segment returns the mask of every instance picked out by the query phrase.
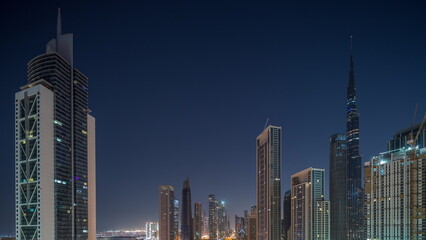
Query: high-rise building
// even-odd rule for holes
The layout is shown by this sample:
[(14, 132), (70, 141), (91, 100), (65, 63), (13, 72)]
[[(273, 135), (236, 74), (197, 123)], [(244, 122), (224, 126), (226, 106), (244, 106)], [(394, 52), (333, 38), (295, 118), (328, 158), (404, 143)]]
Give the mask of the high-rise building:
[(204, 211), (202, 218), (203, 223), (202, 226), (202, 234), (203, 236), (208, 235), (209, 235), (209, 216), (205, 214), (205, 213)]
[(85, 239), (94, 240), (96, 236), (96, 204), (95, 194), (96, 190), (95, 173), (95, 121), (88, 108), (88, 78), (74, 67), (73, 58), (73, 34), (62, 34), (60, 10), (58, 12), (56, 38), (49, 41), (46, 47), (46, 52), (32, 59), (28, 64), (28, 84), (24, 86), (15, 94), (15, 160), (16, 166), (15, 170), (16, 210), (16, 236), (18, 240), (29, 239), (55, 239), (66, 240)]
[(202, 228), (203, 224), (202, 219), (202, 205), (200, 202), (196, 202), (194, 208), (194, 236), (195, 240), (201, 240), (202, 236)]
[(217, 204), (216, 198), (214, 194), (210, 194), (209, 197), (209, 214), (208, 218), (209, 226), (209, 239), (212, 240), (217, 240), (218, 238), (218, 217), (217, 208), (218, 202)]
[(405, 239), (416, 239), (414, 240), (426, 239), (426, 190), (425, 186), (426, 180), (426, 148), (413, 148), (410, 146), (382, 153), (365, 163), (364, 168), (365, 193), (366, 239), (378, 239), (382, 240)]
[(330, 170), (329, 174), (330, 180), (329, 185), (331, 210), (331, 240), (342, 240), (347, 239), (347, 206), (346, 208), (347, 200), (347, 190), (346, 192), (347, 184), (346, 185), (347, 177), (347, 153), (346, 134), (335, 134), (330, 137), (330, 153), (329, 164)]
[(357, 108), (357, 104), (355, 83), (354, 70), (353, 57), (351, 52), (350, 59), (349, 80), (349, 84), (347, 88), (347, 102), (346, 125), (347, 133), (346, 131), (347, 159), (347, 178), (346, 182), (347, 186), (346, 188), (347, 194), (347, 235), (349, 240), (359, 240), (363, 239), (363, 201), (362, 176), (360, 146), (359, 114)]
[(291, 220), (292, 240), (329, 240), (329, 202), (324, 200), (324, 177), (325, 173), (324, 169), (312, 168), (308, 168), (291, 176), (291, 207), (292, 211), (291, 216)]
[(234, 220), (235, 228), (235, 232), (236, 238), (240, 240), (244, 240), (246, 237), (246, 231), (245, 227), (246, 223), (246, 218), (235, 215), (235, 222)]
[(178, 220), (176, 214), (177, 210), (175, 204), (176, 199), (175, 198), (174, 188), (169, 185), (162, 185), (159, 190), (160, 194), (160, 209), (159, 214), (160, 212), (159, 220), (160, 218), (159, 225), (159, 240), (176, 240), (178, 232)]
[(149, 240), (158, 240), (158, 236), (159, 224), (158, 222), (146, 222), (145, 226), (146, 234), (146, 239)]
[(228, 236), (229, 232), (229, 221), (226, 209), (225, 202), (223, 201), (219, 202), (217, 202), (216, 207), (217, 205), (218, 232), (218, 238), (220, 239), (224, 239)]
[(314, 225), (315, 226), (313, 239), (322, 240), (330, 240), (330, 201), (317, 201), (316, 204), (315, 212)]
[(248, 214), (247, 221), (247, 240), (256, 240), (257, 234), (256, 232), (257, 230), (256, 224), (257, 220), (257, 210), (256, 206), (252, 206), (251, 209), (250, 213)]
[(257, 216), (257, 240), (281, 240), (281, 127), (269, 126), (257, 137), (256, 144), (256, 166), (257, 182), (256, 186)]
[(184, 181), (183, 186), (182, 194), (181, 213), (181, 240), (193, 240), (194, 238), (193, 225), (192, 210), (191, 205), (192, 205), (191, 200), (191, 194), (189, 178), (188, 178)]
[(291, 218), (291, 190), (287, 190), (284, 195), (283, 208), (283, 227), (282, 225), (283, 231), (283, 238), (284, 240), (288, 240), (288, 235), (290, 234)]

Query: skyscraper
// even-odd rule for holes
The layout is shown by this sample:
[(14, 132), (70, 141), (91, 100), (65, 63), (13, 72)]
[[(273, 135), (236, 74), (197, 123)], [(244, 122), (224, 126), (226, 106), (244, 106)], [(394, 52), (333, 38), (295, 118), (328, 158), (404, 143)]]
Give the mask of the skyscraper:
[(145, 226), (146, 234), (146, 239), (149, 240), (156, 240), (158, 239), (158, 235), (159, 223), (157, 222), (146, 222)]
[(346, 120), (347, 118), (346, 126), (347, 130), (346, 134), (347, 146), (347, 203), (347, 232), (349, 240), (359, 240), (363, 239), (363, 194), (361, 174), (362, 174), (361, 163), (361, 156), (359, 150), (359, 114), (357, 109), (356, 90), (355, 86), (354, 67), (352, 52), (350, 56), (349, 83), (347, 90), (347, 109)]
[(252, 206), (251, 209), (250, 213), (248, 214), (247, 221), (247, 240), (256, 240), (257, 234), (256, 232), (257, 230), (256, 224), (257, 220), (257, 210), (256, 206)]
[(426, 148), (420, 148), (405, 147), (382, 153), (365, 163), (364, 171), (365, 179), (366, 239), (378, 239), (382, 240), (405, 239), (416, 239), (414, 240), (426, 239), (426, 196), (426, 190), (425, 186), (426, 178)]
[(212, 240), (216, 240), (218, 236), (218, 224), (217, 207), (217, 203), (216, 198), (214, 194), (210, 194), (209, 197), (209, 214), (208, 218), (209, 226), (209, 239)]
[(223, 239), (227, 237), (229, 232), (229, 222), (227, 213), (225, 203), (224, 201), (220, 202), (217, 202), (217, 207), (218, 231), (218, 237), (219, 239)]
[(284, 195), (283, 208), (283, 230), (283, 236), (284, 240), (288, 240), (288, 237), (291, 224), (291, 190), (287, 190)]
[(194, 208), (194, 236), (195, 240), (201, 240), (202, 236), (202, 228), (203, 224), (202, 219), (202, 205), (200, 202), (196, 202)]
[(234, 221), (235, 227), (235, 232), (236, 238), (240, 240), (244, 240), (246, 237), (246, 231), (245, 227), (247, 218), (243, 217), (238, 217), (240, 216), (235, 215), (235, 223)]
[(329, 174), (330, 178), (329, 187), (330, 192), (331, 218), (331, 240), (341, 240), (347, 238), (346, 226), (347, 218), (347, 193), (346, 189), (347, 185), (346, 183), (347, 177), (347, 168), (346, 163), (347, 155), (346, 150), (347, 152), (346, 138), (345, 134), (335, 134), (330, 137), (330, 157), (329, 162), (330, 170)]
[(159, 232), (159, 236), (160, 240), (176, 240), (178, 232), (178, 223), (176, 213), (177, 211), (175, 205), (175, 197), (174, 188), (169, 185), (161, 185), (160, 188), (160, 201)]
[(181, 240), (194, 240), (193, 223), (192, 212), (191, 205), (192, 207), (191, 198), (191, 194), (189, 178), (188, 178), (184, 181), (183, 186), (182, 194), (181, 213)]
[(308, 168), (291, 176), (291, 197), (292, 195), (291, 206), (292, 210), (291, 217), (292, 240), (329, 240), (329, 202), (324, 200), (324, 179), (325, 173), (324, 169), (312, 168)]
[(257, 137), (256, 144), (256, 166), (257, 182), (256, 186), (257, 216), (257, 240), (281, 240), (281, 127), (269, 126)]
[(58, 239), (63, 240), (86, 239), (94, 240), (96, 236), (96, 227), (95, 136), (95, 121), (88, 108), (88, 79), (81, 72), (74, 68), (73, 57), (73, 34), (61, 34), (61, 16), (58, 10), (57, 29), (56, 38), (49, 41), (46, 47), (46, 52), (32, 59), (28, 64), (28, 84), (22, 87), (20, 92), (15, 94), (15, 120), (16, 138), (15, 142), (16, 184), (16, 233), (17, 239)]

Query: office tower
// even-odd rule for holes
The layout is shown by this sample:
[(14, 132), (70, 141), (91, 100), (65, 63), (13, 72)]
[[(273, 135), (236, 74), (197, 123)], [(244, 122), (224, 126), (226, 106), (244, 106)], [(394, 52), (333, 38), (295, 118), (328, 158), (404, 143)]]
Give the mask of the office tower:
[[(414, 138), (416, 136), (419, 130), (420, 126), (420, 124), (418, 124), (413, 126), (399, 131), (394, 135), (393, 139), (388, 142), (388, 151), (394, 150), (409, 146), (407, 143), (410, 139), (410, 134), (414, 134)], [(416, 142), (416, 143), (419, 148), (423, 148), (426, 147), (425, 142), (426, 144), (426, 128), (423, 127), (421, 131), (420, 130), (418, 138)]]
[(202, 205), (200, 202), (196, 202), (194, 208), (194, 235), (195, 240), (200, 240), (202, 237), (202, 228), (203, 224), (202, 219)]
[(289, 229), (290, 231), (291, 221), (291, 190), (287, 190), (284, 195), (283, 208), (283, 227), (282, 225), (283, 231), (283, 239), (286, 240), (288, 239), (288, 235), (290, 234)]
[(176, 240), (178, 232), (177, 206), (176, 205), (177, 201), (175, 198), (174, 188), (169, 185), (162, 185), (159, 190), (160, 194), (160, 203), (159, 230), (159, 236), (160, 240)]
[(227, 237), (229, 233), (229, 221), (226, 209), (225, 202), (223, 201), (219, 202), (218, 202), (216, 206), (217, 206), (218, 233), (218, 237), (219, 239), (223, 239)]
[(366, 224), (366, 239), (373, 239), (388, 240), (399, 239), (416, 239), (414, 240), (426, 239), (426, 196), (426, 191), (425, 187), (426, 179), (426, 148), (414, 148), (410, 146), (382, 153), (374, 157), (364, 165)]
[(157, 222), (146, 222), (146, 228), (145, 226), (146, 234), (146, 239), (149, 240), (156, 240), (158, 239), (158, 235), (159, 223)]
[(217, 202), (214, 194), (210, 194), (209, 197), (209, 239), (212, 240), (217, 240), (218, 236), (218, 225), (217, 206)]
[(256, 206), (252, 206), (251, 209), (250, 213), (248, 214), (247, 221), (247, 240), (256, 240), (257, 234), (256, 232), (257, 230), (256, 224), (257, 220), (257, 210)]
[(181, 240), (193, 240), (194, 236), (193, 227), (193, 223), (191, 205), (192, 205), (191, 200), (191, 195), (189, 178), (188, 178), (184, 181), (183, 186), (182, 194), (181, 213)]
[(292, 208), (291, 217), (292, 240), (329, 240), (329, 232), (323, 232), (329, 229), (329, 217), (328, 202), (324, 204), (324, 169), (312, 168), (308, 168), (291, 176), (291, 210)]
[(346, 117), (347, 121), (346, 124), (347, 130), (346, 134), (347, 146), (347, 189), (346, 187), (347, 195), (347, 232), (349, 240), (363, 240), (363, 194), (361, 174), (362, 173), (361, 164), (361, 158), (359, 150), (359, 114), (357, 108), (356, 90), (355, 86), (354, 67), (352, 53), (350, 54), (349, 84), (347, 90), (347, 112)]
[(256, 146), (256, 165), (257, 183), (256, 188), (257, 213), (257, 240), (281, 240), (281, 127), (269, 126), (257, 137)]
[(204, 211), (202, 218), (203, 223), (202, 224), (202, 235), (205, 236), (205, 235), (209, 235), (209, 216), (205, 214), (205, 213)]
[(96, 190), (95, 173), (95, 121), (88, 108), (88, 79), (81, 72), (74, 68), (73, 57), (73, 34), (61, 34), (61, 16), (58, 10), (56, 39), (52, 39), (47, 43), (46, 52), (32, 59), (28, 64), (28, 84), (24, 86), (15, 94), (15, 157), (16, 169), (15, 173), (16, 209), (16, 239), (57, 239), (63, 240), (86, 239), (93, 240), (96, 233), (96, 204), (95, 194)]
[(245, 239), (246, 235), (245, 224), (246, 218), (235, 215), (235, 234), (237, 239)]
[(341, 240), (347, 238), (347, 232), (346, 228), (347, 224), (347, 193), (346, 189), (347, 187), (346, 183), (347, 177), (347, 168), (346, 163), (347, 155), (346, 150), (347, 152), (346, 135), (344, 134), (335, 134), (330, 137), (330, 155), (329, 162), (330, 170), (329, 174), (330, 180), (329, 185), (331, 210), (331, 240)]

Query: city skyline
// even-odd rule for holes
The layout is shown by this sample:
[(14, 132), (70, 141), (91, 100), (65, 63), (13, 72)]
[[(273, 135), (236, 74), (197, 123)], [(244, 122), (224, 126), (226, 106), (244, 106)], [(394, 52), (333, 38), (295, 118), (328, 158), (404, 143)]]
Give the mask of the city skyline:
[[(114, 8), (111, 2), (100, 7), (88, 4), (86, 9), (63, 3), (64, 30), (76, 33), (75, 48), (76, 67), (89, 76), (91, 92), (90, 106), (97, 110), (93, 114), (97, 118), (98, 198), (98, 227), (100, 231), (112, 228), (143, 226), (145, 222), (158, 220), (158, 186), (164, 184), (181, 187), (181, 179), (191, 176), (192, 199), (207, 206), (208, 194), (215, 193), (228, 203), (229, 216), (239, 215), (255, 203), (255, 139), (269, 117), (271, 125), (283, 126), (283, 162), (282, 193), (289, 189), (290, 175), (310, 166), (328, 169), (329, 136), (336, 132), (344, 132), (344, 103), (347, 80), (347, 58), (349, 54), (349, 36), (353, 34), (356, 64), (358, 106), (362, 116), (361, 131), (363, 163), (379, 152), (386, 151), (386, 144), (398, 130), (409, 126), (412, 122), (415, 104), (419, 102), (417, 124), (426, 108), (426, 102), (421, 91), (425, 86), (426, 73), (424, 69), (426, 48), (421, 42), (426, 42), (425, 33), (417, 30), (426, 27), (425, 17), (419, 13), (425, 6), (419, 4), (418, 8), (402, 3), (392, 3), (380, 13), (362, 9), (363, 3), (343, 5), (351, 9), (348, 17), (339, 14), (331, 16), (333, 20), (355, 18), (347, 23), (333, 23), (332, 28), (324, 27), (329, 22), (315, 12), (315, 8), (303, 8), (296, 3), (287, 4), (263, 5), (258, 10), (255, 4), (230, 3), (226, 6), (203, 4), (169, 6), (161, 3), (138, 4), (132, 12), (129, 5)], [(5, 80), (1, 82), (1, 116), (13, 116), (13, 93), (26, 81), (25, 69), (27, 62), (43, 51), (44, 41), (55, 33), (56, 3), (47, 8), (29, 4), (27, 9), (12, 3), (1, 17), (5, 31), (12, 32), (11, 36), (1, 41), (5, 59), (0, 59)], [(13, 158), (13, 123), (11, 118), (1, 118), (1, 192), (6, 193), (0, 201), (0, 210), (7, 219), (13, 219)], [(14, 232), (13, 220), (0, 219), (0, 234)], [(236, 180), (218, 180), (213, 176), (206, 176), (206, 172), (221, 172), (225, 176), (239, 175)], [(317, 16), (320, 20), (317, 24), (296, 15), (301, 12)], [(117, 17), (117, 24), (107, 16), (114, 11), (133, 13)], [(312, 141), (310, 154), (300, 157), (300, 152)], [(146, 205), (136, 212), (131, 206), (146, 200)], [(162, 22), (161, 17), (177, 18), (177, 23)], [(140, 112), (121, 112), (123, 105)], [(141, 182), (145, 185), (135, 192), (132, 185)], [(390, 8), (396, 5), (401, 7), (394, 21), (395, 11)], [(131, 123), (135, 117), (141, 121), (137, 125), (116, 123)], [(383, 10), (382, 6), (371, 4), (373, 10)], [(206, 27), (201, 27), (193, 20), (200, 20)], [(270, 102), (270, 106), (263, 105), (265, 97)], [(123, 202), (123, 206), (115, 206), (114, 202)], [(92, 19), (95, 9), (98, 18)], [(162, 172), (151, 170), (165, 168)], [(316, 124), (311, 124), (314, 115)]]

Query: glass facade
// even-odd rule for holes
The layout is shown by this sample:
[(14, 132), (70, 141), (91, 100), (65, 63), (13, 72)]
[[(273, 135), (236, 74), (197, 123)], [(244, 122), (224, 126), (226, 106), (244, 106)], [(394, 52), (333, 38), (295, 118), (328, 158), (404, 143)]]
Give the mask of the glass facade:
[(189, 179), (188, 177), (184, 182), (183, 186), (182, 195), (181, 216), (181, 240), (193, 240), (194, 238), (192, 212), (191, 193)]
[(256, 146), (257, 185), (256, 196), (258, 214), (257, 221), (257, 240), (280, 240), (282, 232), (281, 229), (281, 127), (269, 126), (257, 137)]
[(346, 179), (347, 173), (346, 150), (347, 152), (346, 138), (345, 134), (335, 134), (330, 137), (330, 180), (329, 185), (331, 210), (331, 240), (337, 240), (346, 239), (346, 232), (347, 224), (346, 226), (347, 213), (346, 200), (347, 202)]
[[(53, 162), (52, 188), (54, 201), (51, 205), (54, 210), (53, 222), (50, 227), (54, 232), (54, 237), (44, 237), (43, 239), (78, 240), (88, 239), (88, 217), (88, 191), (89, 187), (88, 180), (88, 108), (88, 78), (74, 68), (72, 55), (73, 47), (73, 34), (61, 34), (60, 12), (58, 16), (57, 37), (48, 42), (46, 53), (33, 58), (28, 64), (28, 83), (24, 89), (30, 89), (39, 85), (47, 86), (52, 93), (52, 119), (50, 123), (53, 130), (52, 141), (43, 142), (43, 146), (47, 149), (52, 148), (53, 156), (47, 156), (45, 160)], [(21, 134), (22, 136), (27, 135), (37, 136), (37, 130), (31, 130), (31, 134)], [(18, 109), (17, 114), (31, 116), (25, 113)], [(29, 145), (33, 145), (33, 138), (26, 140)], [(37, 100), (36, 96), (28, 98), (29, 102)], [(34, 122), (37, 118), (29, 119), (28, 125)], [(19, 235), (18, 239), (35, 239), (33, 238), (24, 238)], [(41, 220), (49, 218), (42, 215)], [(17, 214), (28, 215), (18, 211)], [(45, 101), (44, 105), (50, 105)], [(20, 221), (16, 225), (20, 227)]]
[(218, 225), (217, 208), (217, 204), (216, 199), (214, 194), (210, 194), (209, 197), (209, 216), (208, 220), (209, 226), (209, 239), (212, 240), (216, 240), (218, 236)]
[(362, 179), (361, 158), (359, 150), (359, 114), (357, 109), (356, 94), (353, 59), (351, 54), (350, 59), (349, 84), (347, 91), (347, 112), (346, 116), (347, 120), (346, 125), (347, 130), (346, 134), (347, 146), (347, 179), (346, 183), (347, 185), (346, 189), (347, 193), (347, 223), (348, 239), (353, 240), (363, 240), (363, 198)]

